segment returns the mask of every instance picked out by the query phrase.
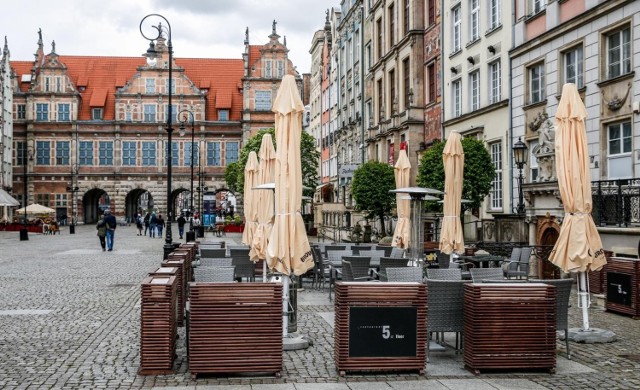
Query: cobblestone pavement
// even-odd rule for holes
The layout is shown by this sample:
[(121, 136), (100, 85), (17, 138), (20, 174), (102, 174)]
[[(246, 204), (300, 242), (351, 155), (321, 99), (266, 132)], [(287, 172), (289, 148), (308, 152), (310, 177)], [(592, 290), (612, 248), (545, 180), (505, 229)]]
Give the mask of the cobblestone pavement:
[[(47, 236), (30, 233), (28, 242), (19, 242), (18, 232), (0, 232), (0, 389), (50, 388), (148, 388), (155, 387), (249, 389), (319, 389), (488, 389), (640, 389), (640, 323), (622, 315), (605, 312), (596, 307), (590, 310), (592, 326), (612, 330), (618, 335), (618, 342), (593, 345), (571, 343), (573, 361), (565, 360), (564, 343), (558, 343), (558, 369), (556, 374), (536, 373), (481, 374), (477, 377), (462, 369), (460, 354), (448, 362), (432, 352), (432, 362), (426, 365), (426, 377), (412, 373), (338, 376), (333, 361), (333, 329), (330, 323), (333, 308), (325, 293), (308, 287), (298, 293), (298, 329), (314, 342), (307, 350), (284, 352), (284, 367), (281, 379), (270, 376), (207, 376), (191, 379), (185, 357), (184, 328), (180, 328), (175, 375), (139, 376), (139, 333), (140, 317), (139, 284), (148, 272), (155, 270), (161, 262), (163, 239), (136, 236), (135, 227), (117, 227), (114, 252), (101, 252), (93, 226), (78, 226), (73, 236), (63, 227), (61, 235)], [(570, 324), (575, 327), (582, 323), (574, 295)], [(222, 239), (238, 242), (240, 235), (230, 235)]]

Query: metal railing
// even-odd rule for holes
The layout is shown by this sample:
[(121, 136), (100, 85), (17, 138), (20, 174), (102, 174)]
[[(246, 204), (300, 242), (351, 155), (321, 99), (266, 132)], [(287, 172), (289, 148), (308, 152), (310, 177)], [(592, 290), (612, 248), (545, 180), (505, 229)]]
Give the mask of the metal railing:
[(593, 181), (592, 186), (593, 209), (592, 213), (595, 223), (601, 226), (609, 226), (614, 225), (620, 227), (636, 226), (640, 224), (640, 178), (635, 178), (631, 179), (624, 179)]

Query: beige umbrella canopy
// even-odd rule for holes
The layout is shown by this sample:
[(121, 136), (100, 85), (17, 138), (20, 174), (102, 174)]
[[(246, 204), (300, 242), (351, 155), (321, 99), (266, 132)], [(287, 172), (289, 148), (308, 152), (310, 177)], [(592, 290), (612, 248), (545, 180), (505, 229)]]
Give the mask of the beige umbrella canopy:
[[(274, 212), (274, 195), (272, 190), (255, 190), (258, 200), (258, 225), (253, 237), (250, 253), (250, 259), (254, 261), (267, 258), (267, 248), (268, 238), (272, 228)], [(270, 134), (265, 134), (262, 139), (259, 154), (258, 185), (262, 185), (274, 182), (275, 164), (276, 155), (271, 136)]]
[(555, 148), (557, 180), (565, 213), (565, 217), (561, 226), (559, 237), (549, 257), (550, 261), (567, 272), (578, 271), (578, 287), (583, 317), (583, 330), (589, 330), (588, 307), (589, 307), (588, 286), (585, 272), (598, 270), (606, 264), (602, 242), (591, 215), (592, 207), (591, 182), (589, 168), (585, 121), (587, 114), (586, 109), (579, 95), (575, 84), (565, 84), (556, 114), (556, 127)]
[(245, 168), (244, 187), (244, 192), (243, 196), (244, 200), (244, 208), (245, 226), (241, 242), (247, 245), (251, 245), (258, 223), (258, 198), (257, 194), (253, 191), (253, 187), (258, 184), (258, 172), (259, 166), (256, 152), (252, 151), (249, 154)]
[(460, 134), (452, 131), (445, 145), (443, 152), (443, 160), (445, 172), (445, 177), (443, 215), (440, 243), (440, 250), (447, 254), (464, 252), (464, 242), (461, 222), (460, 217), (462, 193), (463, 182), (464, 156)]
[(269, 267), (288, 276), (292, 273), (299, 275), (303, 274), (314, 266), (311, 251), (302, 217), (300, 212), (302, 200), (302, 174), (300, 154), (302, 116), (304, 108), (293, 75), (286, 75), (283, 79), (273, 104), (273, 110), (275, 114), (275, 131), (277, 148), (276, 157), (275, 182), (275, 216), (273, 228), (269, 239), (268, 246)]
[(56, 212), (52, 209), (35, 203), (30, 205), (25, 208), (24, 207), (19, 209), (15, 210), (16, 213), (21, 214), (25, 213), (30, 214), (51, 214)]
[[(411, 200), (401, 193), (397, 193), (396, 198), (398, 221), (393, 235), (392, 246), (403, 248), (409, 248), (411, 229), (410, 222)], [(410, 186), (410, 175), (411, 165), (405, 149), (401, 149), (399, 155), (398, 160), (394, 167), (395, 179), (396, 188), (405, 188)]]

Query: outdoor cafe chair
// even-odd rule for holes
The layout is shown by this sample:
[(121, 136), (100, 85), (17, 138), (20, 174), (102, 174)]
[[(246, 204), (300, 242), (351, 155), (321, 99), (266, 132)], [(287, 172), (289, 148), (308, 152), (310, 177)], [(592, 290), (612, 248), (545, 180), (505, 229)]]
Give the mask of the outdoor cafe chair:
[[(427, 291), (427, 330), (428, 334), (435, 332), (456, 332), (456, 349), (460, 348), (462, 344), (462, 333), (464, 330), (464, 318), (463, 314), (464, 298), (464, 286), (467, 281), (457, 280), (442, 280), (426, 279)], [(430, 350), (429, 343), (427, 343), (427, 362), (429, 362), (429, 354)]]
[(215, 258), (202, 258), (201, 261), (200, 266), (215, 266), (219, 267), (224, 266), (232, 266), (232, 259), (227, 257), (219, 257)]
[(386, 272), (387, 268), (393, 267), (398, 268), (403, 267), (407, 267), (408, 259), (385, 257), (380, 258), (380, 267), (378, 271), (374, 270), (374, 275), (377, 275), (380, 281), (387, 281), (387, 276)]
[(351, 245), (351, 249), (353, 253), (353, 255), (359, 255), (360, 253), (360, 251), (366, 251), (374, 249), (375, 248), (371, 245)]
[(250, 259), (248, 255), (244, 256), (238, 256), (232, 257), (232, 265), (236, 267), (235, 272), (235, 278), (240, 281), (242, 281), (242, 278), (246, 278), (248, 282), (249, 281), (255, 280), (255, 264)]
[(361, 250), (359, 254), (361, 256), (369, 257), (372, 261), (370, 262), (372, 267), (379, 267), (381, 258), (384, 257), (384, 251), (380, 250)]
[(385, 252), (384, 258), (385, 257), (390, 257), (394, 247), (387, 245), (376, 245), (371, 248), (371, 249), (378, 250), (384, 250)]
[(355, 258), (351, 257), (352, 261), (342, 260), (342, 280), (351, 282), (360, 281), (370, 281), (372, 280), (370, 276), (357, 276), (357, 272), (354, 269), (354, 265), (352, 262)]
[(403, 258), (405, 253), (405, 250), (401, 248), (393, 247), (392, 247), (391, 251), (388, 256), (384, 255), (387, 257), (398, 258)]
[(249, 257), (249, 253), (250, 249), (247, 245), (242, 247), (230, 247), (229, 249), (230, 257), (234, 258), (237, 257)]
[(199, 266), (195, 271), (195, 276), (196, 282), (233, 282), (235, 273), (235, 266)]
[(532, 251), (532, 247), (524, 247), (520, 248), (514, 248), (512, 252), (510, 260), (503, 262), (502, 266), (503, 272), (505, 277), (510, 278), (515, 277), (528, 279), (530, 258)]
[(371, 258), (364, 256), (343, 256), (342, 261), (343, 266), (345, 261), (349, 261), (350, 263), (354, 278), (359, 279), (368, 278), (368, 280), (372, 280), (370, 273), (370, 268)]
[(218, 248), (212, 248), (202, 247), (202, 245), (199, 249), (201, 259), (208, 258), (222, 258), (226, 257), (226, 249)]
[(569, 278), (567, 279), (529, 279), (529, 282), (536, 282), (550, 284), (556, 286), (556, 329), (559, 331), (564, 330), (565, 336), (565, 342), (567, 355), (567, 359), (571, 359), (571, 354), (569, 349), (568, 328), (568, 312), (571, 292), (573, 283), (573, 279)]
[(331, 301), (332, 290), (334, 286), (335, 280), (340, 278), (340, 270), (342, 266), (342, 260), (343, 256), (351, 256), (352, 254), (351, 250), (334, 250), (328, 249), (326, 257), (326, 264), (329, 268), (329, 300)]
[(314, 274), (312, 283), (312, 287), (315, 287), (317, 290), (321, 285), (324, 290), (324, 285), (326, 281), (329, 277), (329, 268), (325, 263), (320, 250), (317, 246), (312, 245), (311, 249), (314, 262), (314, 268), (313, 270)]
[(423, 279), (423, 271), (421, 267), (410, 267), (406, 266), (404, 267), (388, 267), (386, 270), (387, 278), (387, 282), (415, 282), (422, 283)]
[(474, 283), (481, 283), (488, 280), (502, 280), (504, 277), (503, 272), (501, 268), (470, 268), (471, 278)]
[[(327, 244), (329, 245), (325, 245), (324, 250), (325, 248), (325, 256), (328, 257), (328, 252), (331, 251), (343, 251), (347, 250), (347, 246), (345, 245)], [(350, 256), (352, 253), (352, 252), (350, 249), (349, 252)]]
[(447, 268), (443, 269), (439, 268), (429, 268), (426, 270), (427, 274), (427, 279), (432, 280), (462, 280), (462, 273), (460, 268)]

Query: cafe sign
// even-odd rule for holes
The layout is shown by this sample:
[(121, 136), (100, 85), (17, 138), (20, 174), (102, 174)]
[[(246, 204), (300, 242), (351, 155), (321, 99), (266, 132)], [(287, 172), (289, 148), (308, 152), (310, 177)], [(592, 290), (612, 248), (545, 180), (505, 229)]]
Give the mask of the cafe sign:
[(360, 166), (356, 164), (347, 164), (345, 165), (341, 165), (339, 168), (339, 176), (342, 178), (352, 178), (353, 176), (354, 171)]

